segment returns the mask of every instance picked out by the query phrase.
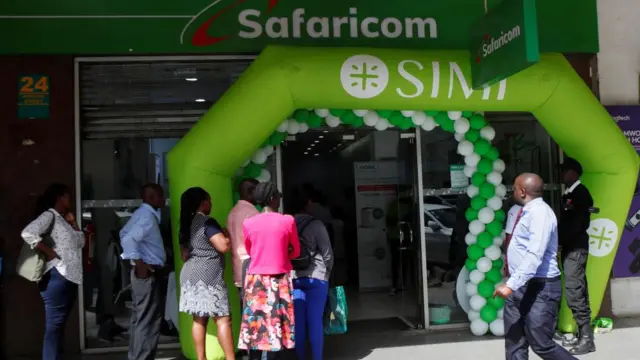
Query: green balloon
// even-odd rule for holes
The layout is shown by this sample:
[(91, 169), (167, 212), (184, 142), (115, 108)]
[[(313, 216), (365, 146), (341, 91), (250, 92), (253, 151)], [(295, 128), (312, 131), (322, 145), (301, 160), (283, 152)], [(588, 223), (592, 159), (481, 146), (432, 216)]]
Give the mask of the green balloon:
[(435, 117), (438, 113), (438, 111), (425, 111), (426, 114), (432, 117)]
[(467, 248), (467, 254), (469, 259), (476, 261), (481, 258), (484, 254), (484, 250), (477, 245), (473, 244)]
[(276, 132), (272, 134), (269, 139), (269, 144), (273, 146), (277, 146), (281, 144), (286, 138), (289, 135), (286, 133)]
[(375, 112), (377, 112), (379, 116), (388, 120), (390, 120), (391, 115), (392, 117), (393, 111), (391, 110), (378, 110)]
[(479, 192), (482, 197), (488, 200), (489, 199), (495, 196), (495, 190), (496, 192), (495, 185), (485, 182), (480, 185), (479, 186)]
[(495, 237), (500, 235), (502, 231), (503, 227), (502, 226), (502, 222), (494, 220), (492, 223), (486, 225), (486, 231), (490, 234)]
[(345, 112), (340, 118), (342, 123), (349, 125), (353, 125), (356, 120), (357, 117), (353, 112), (349, 111), (350, 112)]
[(323, 125), (324, 119), (317, 115), (318, 114), (312, 113), (314, 114), (311, 114), (307, 122), (310, 128), (317, 128)]
[(493, 297), (493, 294), (495, 290), (494, 283), (491, 282), (487, 280), (484, 280), (478, 284), (478, 294), (485, 298), (488, 298)]
[(477, 261), (467, 258), (465, 262), (465, 266), (468, 271), (470, 272), (476, 269), (477, 269)]
[(491, 147), (491, 145), (487, 140), (483, 139), (478, 139), (474, 144), (474, 152), (479, 155), (482, 156), (486, 155), (489, 151)]
[(465, 139), (473, 143), (474, 143), (480, 139), (480, 134), (478, 130), (471, 129), (467, 131), (467, 132), (465, 135)]
[(252, 163), (251, 163), (245, 167), (243, 175), (249, 178), (257, 178), (260, 174), (263, 166), (258, 164)]
[(479, 162), (477, 166), (477, 170), (481, 173), (486, 175), (493, 171), (493, 161), (490, 160), (486, 158), (482, 158)]
[(403, 122), (404, 117), (398, 112), (394, 112), (390, 117), (389, 119), (388, 119), (391, 124), (397, 127), (400, 127)]
[(481, 232), (477, 237), (477, 245), (484, 249), (485, 249), (493, 245), (493, 236), (487, 232)]
[(453, 120), (450, 119), (447, 112), (440, 112), (435, 116), (435, 120), (437, 124), (441, 126), (442, 129), (448, 132), (455, 132)]
[(492, 161), (494, 161), (498, 159), (499, 157), (499, 153), (497, 148), (492, 146), (489, 150), (485, 156), (486, 157)]
[(472, 116), (473, 114), (473, 112), (471, 111), (463, 111), (462, 114), (463, 117), (468, 118)]
[(497, 312), (496, 308), (491, 305), (486, 305), (481, 309), (480, 314), (480, 318), (484, 321), (488, 323), (490, 323), (494, 321), (497, 317)]
[(441, 124), (441, 128), (446, 131), (450, 133), (455, 133), (455, 128), (454, 121), (449, 119), (445, 121)]
[(301, 109), (294, 111), (293, 117), (297, 122), (302, 123), (306, 123), (308, 120), (310, 116), (310, 112), (307, 110)]
[(492, 261), (492, 268), (495, 268), (501, 270), (504, 265), (504, 262), (502, 258), (498, 258), (497, 260)]
[(477, 219), (478, 217), (478, 210), (477, 210), (472, 207), (469, 207), (465, 212), (465, 218), (470, 222)]
[(479, 130), (483, 128), (486, 124), (486, 122), (483, 116), (479, 114), (475, 114), (471, 116), (470, 121), (470, 125), (472, 129)]
[(504, 210), (501, 209), (495, 212), (495, 219), (501, 222), (503, 222), (504, 221), (506, 216)]
[(494, 283), (496, 283), (500, 282), (502, 278), (500, 270), (496, 268), (492, 268), (492, 269), (488, 271), (485, 275), (485, 279), (490, 281)]
[(487, 299), (487, 304), (490, 305), (496, 309), (501, 309), (504, 307), (505, 301), (503, 298), (499, 297), (495, 297), (495, 299), (493, 296)]
[(363, 118), (359, 117), (356, 117), (352, 123), (351, 126), (355, 128), (359, 128), (363, 126), (364, 125), (364, 121)]
[(330, 114), (336, 117), (341, 118), (347, 111), (344, 109), (331, 109), (330, 112)]
[(403, 117), (401, 122), (399, 126), (398, 127), (402, 130), (406, 130), (412, 128), (414, 125), (411, 119)]
[(481, 209), (485, 207), (487, 203), (487, 199), (483, 198), (479, 196), (475, 196), (477, 197), (472, 198), (470, 203), (471, 205), (471, 209), (476, 211), (476, 219), (477, 217), (477, 212)]
[(474, 186), (479, 187), (486, 182), (486, 175), (485, 175), (481, 173), (477, 172), (472, 175), (471, 181)]

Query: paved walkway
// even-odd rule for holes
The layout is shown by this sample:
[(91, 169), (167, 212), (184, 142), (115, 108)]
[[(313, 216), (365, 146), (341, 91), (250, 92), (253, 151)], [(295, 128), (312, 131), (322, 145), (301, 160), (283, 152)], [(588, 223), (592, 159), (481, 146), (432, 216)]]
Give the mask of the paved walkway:
[[(434, 333), (409, 331), (411, 332), (388, 332), (381, 334), (353, 334), (327, 338), (326, 348), (327, 352), (325, 358), (339, 360), (358, 360), (362, 359), (371, 360), (479, 360), (488, 359), (495, 360), (504, 359), (503, 340), (490, 336), (478, 338), (465, 331), (457, 331)], [(598, 335), (596, 339), (597, 352), (579, 358), (583, 360), (640, 360), (640, 318), (635, 319), (619, 319), (614, 322), (616, 327), (612, 333)], [(106, 360), (125, 359), (127, 356), (112, 354), (108, 356), (85, 356), (82, 360)], [(181, 359), (176, 353), (164, 352), (159, 355), (159, 360)], [(532, 353), (530, 359), (540, 359)]]

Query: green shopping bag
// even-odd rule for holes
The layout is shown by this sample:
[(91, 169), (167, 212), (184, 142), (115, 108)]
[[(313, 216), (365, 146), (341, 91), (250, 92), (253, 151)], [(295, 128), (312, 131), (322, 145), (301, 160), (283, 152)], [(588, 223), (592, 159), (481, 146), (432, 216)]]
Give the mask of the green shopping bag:
[(345, 291), (342, 286), (337, 286), (329, 290), (328, 298), (325, 306), (324, 321), (324, 335), (337, 335), (347, 333), (347, 319), (348, 311)]

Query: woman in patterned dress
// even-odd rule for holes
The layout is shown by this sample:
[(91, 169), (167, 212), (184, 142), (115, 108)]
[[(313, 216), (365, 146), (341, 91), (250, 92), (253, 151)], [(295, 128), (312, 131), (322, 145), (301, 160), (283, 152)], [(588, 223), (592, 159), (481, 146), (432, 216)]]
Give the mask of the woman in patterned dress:
[(280, 359), (282, 354), (295, 347), (293, 290), (289, 274), (292, 269), (290, 260), (300, 256), (300, 246), (294, 217), (278, 213), (281, 197), (274, 183), (259, 183), (254, 190), (254, 201), (263, 208), (261, 213), (245, 220), (243, 224), (243, 231), (245, 238), (245, 246), (251, 260), (244, 283), (244, 304), (238, 348), (249, 351), (249, 360), (261, 360), (263, 351), (267, 353), (266, 359)]
[(206, 330), (209, 319), (213, 317), (217, 327), (217, 339), (227, 359), (235, 360), (227, 287), (224, 280), (225, 258), (224, 254), (230, 250), (230, 242), (226, 231), (213, 219), (209, 217), (211, 209), (211, 202), (209, 194), (201, 188), (195, 187), (184, 192), (181, 199), (180, 228), (180, 242), (183, 249), (183, 258), (185, 262), (180, 275), (180, 286), (181, 290), (179, 307), (180, 311), (193, 316), (192, 335), (198, 360), (206, 360), (205, 344), (206, 340)]

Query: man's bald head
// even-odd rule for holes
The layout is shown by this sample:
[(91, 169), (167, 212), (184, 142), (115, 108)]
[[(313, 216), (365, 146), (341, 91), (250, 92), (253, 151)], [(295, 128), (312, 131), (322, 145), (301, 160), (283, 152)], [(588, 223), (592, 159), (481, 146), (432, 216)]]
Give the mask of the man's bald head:
[(524, 205), (532, 200), (542, 197), (543, 193), (544, 183), (542, 179), (539, 175), (532, 173), (523, 173), (516, 178), (514, 184), (513, 196), (515, 201), (520, 205)]
[(247, 201), (251, 203), (255, 202), (253, 194), (256, 187), (259, 182), (254, 179), (244, 179), (239, 183), (238, 188), (239, 196), (241, 200)]
[(164, 206), (165, 201), (163, 188), (159, 185), (154, 183), (144, 185), (141, 189), (140, 195), (144, 203), (146, 203), (153, 207), (153, 208), (158, 209)]

